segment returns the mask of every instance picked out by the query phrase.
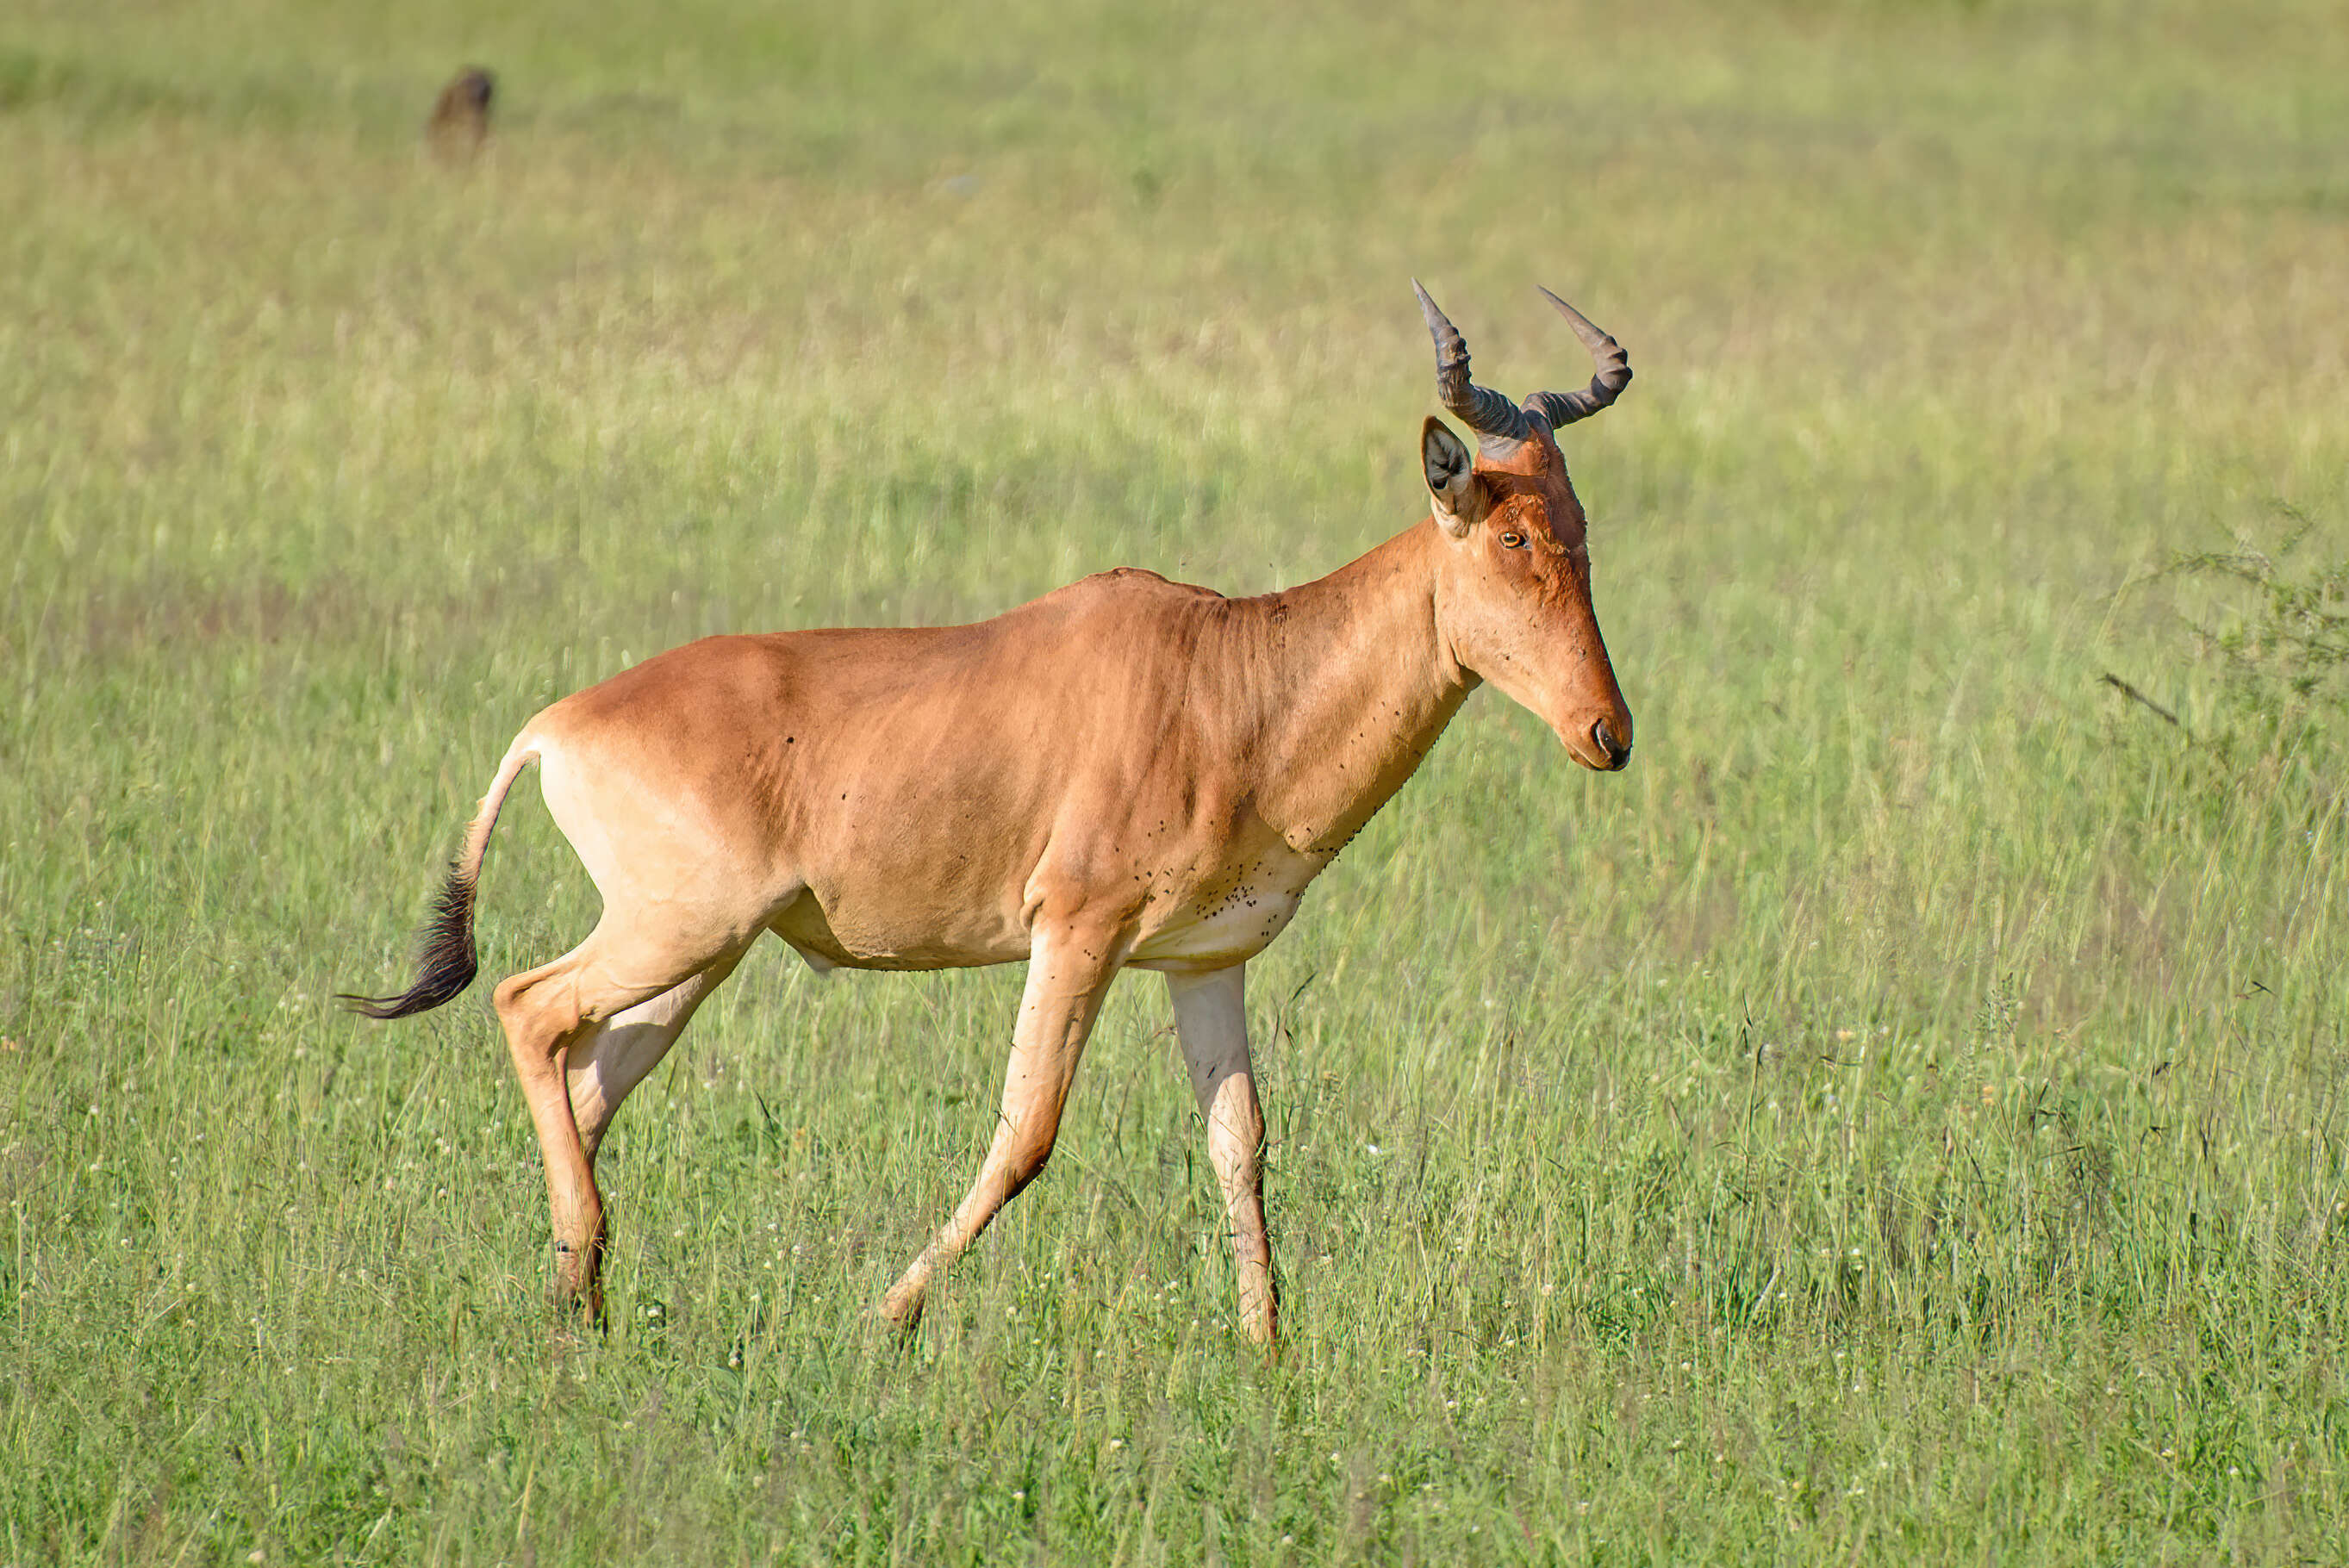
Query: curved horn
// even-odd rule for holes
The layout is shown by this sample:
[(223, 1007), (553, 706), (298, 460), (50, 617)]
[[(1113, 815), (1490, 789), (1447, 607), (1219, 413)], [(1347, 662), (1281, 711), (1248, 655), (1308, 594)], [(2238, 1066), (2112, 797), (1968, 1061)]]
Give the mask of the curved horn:
[(1469, 356), (1461, 335), (1415, 279), (1413, 283), (1436, 347), (1439, 396), (1445, 408), (1480, 436), (1480, 445), (1506, 447), (1524, 440), (1529, 433), (1524, 414), (1505, 396), (1473, 384), (1469, 377)]
[(1613, 404), (1633, 377), (1627, 357), (1618, 343), (1559, 297), (1544, 288), (1538, 291), (1557, 309), (1592, 356), (1598, 369), (1586, 390), (1570, 393), (1536, 392), (1526, 398), (1525, 409), (1541, 417), (1555, 429), (1590, 416)]

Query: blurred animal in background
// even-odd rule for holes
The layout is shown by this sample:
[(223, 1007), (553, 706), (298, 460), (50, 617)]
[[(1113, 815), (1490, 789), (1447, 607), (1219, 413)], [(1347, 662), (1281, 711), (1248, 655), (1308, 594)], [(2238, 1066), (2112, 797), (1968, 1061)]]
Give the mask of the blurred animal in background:
[(457, 74), (440, 91), (425, 129), (427, 146), (437, 160), (449, 165), (469, 164), (478, 157), (488, 138), (495, 80), (492, 72), (481, 67), (467, 67)]

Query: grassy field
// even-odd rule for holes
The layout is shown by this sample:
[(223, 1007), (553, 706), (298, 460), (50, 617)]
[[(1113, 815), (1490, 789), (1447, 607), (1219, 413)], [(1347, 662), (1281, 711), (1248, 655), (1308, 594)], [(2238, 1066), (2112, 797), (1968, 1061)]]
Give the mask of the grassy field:
[[(549, 6), (28, 0), (0, 15), (0, 1563), (2339, 1562), (2349, 1554), (2349, 917), (2341, 686), (2289, 639), (2327, 626), (2322, 573), (2349, 547), (2349, 34), (2331, 5), (1876, 4), (1278, 6)], [(1155, 981), (1123, 981), (1096, 1034), (1053, 1169), (956, 1270), (910, 1346), (867, 1311), (968, 1181), (988, 1135), (1019, 974), (815, 978), (779, 946), (752, 957), (623, 1115), (603, 1165), (618, 1229), (607, 1336), (554, 1334), (538, 1153), (481, 987), (422, 1021), (365, 1026), (326, 1000), (398, 978), (440, 863), (511, 733), (543, 702), (703, 632), (975, 618), (1120, 562), (1247, 593), (1319, 574), (1426, 514), (1413, 449), (1435, 393), (1410, 277), (1426, 279), (1499, 387), (1578, 385), (1588, 364), (1531, 287), (1553, 286), (1625, 341), (1640, 380), (1566, 445), (1593, 518), (1599, 607), (1640, 740), (1626, 775), (1585, 775), (1529, 717), (1486, 692), (1252, 972), (1288, 1347), (1270, 1362), (1238, 1342), (1219, 1207)], [(551, 957), (593, 921), (592, 892), (526, 788), (491, 855), (481, 917), (489, 973)], [(470, 174), (432, 166), (417, 132), (440, 81), (475, 57), (502, 74), (498, 135)], [(2313, 594), (2299, 610), (2173, 559), (2241, 546)]]

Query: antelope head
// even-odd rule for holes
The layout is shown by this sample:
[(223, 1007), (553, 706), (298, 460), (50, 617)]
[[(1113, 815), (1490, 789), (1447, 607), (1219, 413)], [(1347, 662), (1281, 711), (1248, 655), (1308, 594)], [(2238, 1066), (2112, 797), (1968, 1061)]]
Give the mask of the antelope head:
[(1444, 407), (1477, 436), (1475, 456), (1442, 419), (1430, 416), (1422, 433), (1423, 469), (1437, 526), (1445, 539), (1434, 586), (1438, 635), (1459, 667), (1493, 684), (1547, 723), (1576, 760), (1598, 771), (1626, 767), (1632, 745), (1632, 718), (1615, 678), (1593, 606), (1584, 513), (1553, 431), (1610, 406), (1632, 377), (1626, 356), (1615, 341), (1553, 294), (1542, 290), (1593, 356), (1598, 370), (1585, 391), (1535, 392), (1522, 405), (1471, 382), (1464, 340), (1424, 291), (1413, 283), (1437, 350), (1438, 386)]

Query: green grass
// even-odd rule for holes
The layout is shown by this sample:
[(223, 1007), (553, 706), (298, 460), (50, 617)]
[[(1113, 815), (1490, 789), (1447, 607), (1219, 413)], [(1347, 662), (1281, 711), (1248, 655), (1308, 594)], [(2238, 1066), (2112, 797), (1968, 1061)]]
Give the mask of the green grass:
[[(0, 1563), (1466, 1563), (2335, 1561), (2349, 1553), (2349, 1039), (2340, 686), (2279, 725), (2197, 643), (2261, 601), (2162, 563), (2316, 522), (2304, 559), (2349, 555), (2349, 41), (2329, 7), (1983, 4), (1441, 7), (804, 7), (31, 4), (0, 20)], [(1288, 1347), (1269, 1363), (1238, 1342), (1218, 1204), (1154, 980), (1122, 983), (1096, 1034), (1053, 1169), (955, 1270), (910, 1348), (866, 1314), (977, 1168), (1018, 988), (1016, 971), (817, 981), (781, 950), (753, 956), (622, 1116), (604, 1163), (618, 1228), (607, 1337), (554, 1336), (537, 1150), (482, 995), (398, 1027), (356, 1024), (325, 998), (398, 977), (438, 867), (511, 733), (544, 701), (705, 631), (976, 617), (1118, 562), (1248, 592), (1319, 574), (1424, 514), (1412, 454), (1434, 388), (1408, 279), (1425, 278), (1497, 387), (1579, 384), (1586, 365), (1530, 285), (1556, 287), (1626, 342), (1640, 379), (1568, 445), (1593, 521), (1600, 610), (1640, 738), (1627, 775), (1584, 775), (1529, 718), (1486, 693), (1252, 971)], [(502, 975), (560, 952), (593, 920), (592, 892), (526, 789), (490, 859), (483, 963)], [(470, 177), (428, 165), (416, 133), (439, 82), (474, 57), (501, 71), (500, 131)], [(2178, 730), (2099, 682), (2111, 670), (2179, 713)]]

